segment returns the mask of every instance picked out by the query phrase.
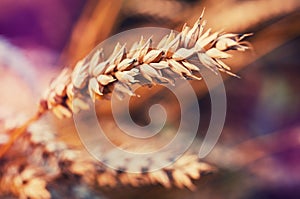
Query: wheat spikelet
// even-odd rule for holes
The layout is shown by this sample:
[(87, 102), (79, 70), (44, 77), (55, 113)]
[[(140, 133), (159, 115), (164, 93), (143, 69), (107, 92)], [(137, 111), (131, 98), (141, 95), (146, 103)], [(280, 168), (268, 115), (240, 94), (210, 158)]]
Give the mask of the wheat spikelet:
[[(87, 96), (91, 97), (94, 101), (98, 99), (108, 98), (113, 89), (121, 99), (123, 95), (136, 96), (132, 89), (132, 84), (143, 84), (140, 79), (151, 85), (156, 84), (173, 83), (176, 78), (193, 79), (200, 80), (199, 71), (202, 67), (206, 67), (215, 72), (218, 70), (234, 76), (229, 67), (221, 60), (232, 57), (226, 51), (231, 50), (244, 51), (249, 48), (240, 41), (251, 34), (237, 34), (216, 32), (211, 34), (211, 28), (204, 32), (205, 21), (201, 23), (202, 14), (198, 21), (191, 27), (184, 25), (182, 31), (177, 35), (173, 32), (166, 36), (159, 42), (157, 46), (153, 46), (151, 38), (145, 40), (142, 36), (139, 42), (134, 43), (128, 51), (125, 47), (125, 45), (117, 44), (108, 59), (104, 59), (104, 54), (102, 49), (96, 51), (86, 58), (78, 62), (73, 71), (66, 68), (61, 73), (52, 83), (49, 88), (45, 93), (40, 106), (42, 111), (51, 110), (58, 118), (71, 117), (72, 113), (76, 113), (82, 109), (89, 109), (88, 105), (85, 100)], [(200, 60), (200, 65), (195, 65), (188, 60), (192, 57), (196, 57)]]

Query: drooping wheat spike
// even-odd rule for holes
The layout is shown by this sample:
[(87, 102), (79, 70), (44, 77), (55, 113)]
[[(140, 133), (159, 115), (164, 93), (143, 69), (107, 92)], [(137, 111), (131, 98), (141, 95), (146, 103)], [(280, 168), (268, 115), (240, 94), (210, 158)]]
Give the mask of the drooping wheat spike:
[[(73, 71), (67, 68), (62, 71), (61, 73), (52, 83), (41, 101), (41, 111), (52, 110), (55, 115), (60, 118), (67, 117), (71, 117), (72, 113), (76, 113), (80, 110), (90, 108), (84, 99), (89, 95), (93, 100), (107, 98), (113, 89), (121, 98), (124, 94), (132, 96), (136, 95), (132, 90), (132, 85), (137, 84), (142, 84), (140, 80), (141, 78), (149, 84), (156, 84), (173, 83), (177, 77), (200, 80), (199, 73), (201, 67), (206, 67), (215, 72), (218, 70), (234, 76), (229, 67), (221, 60), (232, 57), (226, 51), (231, 50), (244, 51), (249, 48), (240, 41), (251, 34), (237, 34), (216, 32), (211, 34), (211, 28), (204, 32), (205, 21), (201, 23), (203, 13), (197, 22), (191, 27), (184, 25), (182, 31), (177, 35), (173, 32), (166, 36), (159, 42), (157, 46), (153, 46), (151, 38), (146, 41), (142, 36), (140, 41), (133, 44), (129, 50), (125, 49), (125, 45), (117, 44), (108, 59), (104, 59), (104, 54), (102, 49), (98, 49), (90, 56), (78, 62)], [(201, 65), (195, 65), (189, 61), (189, 58), (197, 56)]]

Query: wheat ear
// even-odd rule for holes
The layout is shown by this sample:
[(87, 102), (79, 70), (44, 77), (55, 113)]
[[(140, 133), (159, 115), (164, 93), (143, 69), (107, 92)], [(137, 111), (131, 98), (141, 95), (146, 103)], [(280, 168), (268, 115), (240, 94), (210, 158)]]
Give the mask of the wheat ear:
[[(226, 52), (230, 50), (244, 51), (250, 48), (241, 41), (250, 34), (239, 34), (216, 32), (211, 34), (211, 29), (204, 31), (206, 21), (201, 22), (203, 12), (200, 17), (192, 27), (184, 25), (181, 32), (177, 35), (173, 32), (163, 38), (156, 47), (153, 46), (151, 38), (146, 41), (143, 37), (128, 50), (124, 46), (117, 44), (113, 52), (108, 59), (105, 60), (103, 50), (97, 50), (90, 56), (78, 62), (74, 69), (65, 68), (55, 80), (51, 83), (49, 88), (45, 93), (40, 103), (39, 116), (50, 110), (59, 118), (69, 117), (81, 110), (90, 109), (86, 101), (86, 97), (90, 97), (94, 100), (99, 99), (108, 98), (113, 89), (121, 98), (124, 94), (133, 96), (136, 94), (132, 90), (132, 85), (140, 83), (138, 79), (145, 79), (149, 85), (157, 84), (172, 83), (178, 78), (193, 79), (200, 80), (201, 78), (197, 72), (203, 67), (207, 67), (214, 72), (218, 70), (234, 76), (237, 76), (230, 71), (230, 67), (225, 64), (221, 59), (226, 59), (232, 56)], [(13, 142), (21, 134), (17, 129), (16, 132), (12, 132), (11, 140), (7, 145), (0, 149), (0, 158)], [(194, 56), (198, 57), (201, 65), (195, 65), (188, 60)]]
[[(46, 110), (51, 110), (58, 118), (70, 117), (82, 109), (89, 109), (88, 105), (84, 100), (89, 95), (94, 101), (98, 99), (108, 98), (113, 89), (121, 98), (124, 94), (132, 96), (136, 95), (132, 90), (132, 84), (141, 84), (140, 79), (144, 80), (151, 85), (157, 84), (172, 83), (178, 78), (202, 80), (198, 72), (202, 67), (206, 67), (215, 72), (218, 70), (234, 76), (237, 76), (230, 71), (230, 67), (225, 64), (221, 59), (226, 59), (232, 56), (226, 52), (230, 50), (244, 51), (249, 48), (240, 41), (251, 34), (237, 34), (216, 32), (211, 34), (211, 28), (204, 32), (205, 21), (201, 23), (202, 15), (197, 22), (191, 27), (184, 25), (182, 31), (177, 35), (173, 32), (163, 38), (156, 47), (153, 46), (151, 38), (146, 41), (143, 37), (137, 42), (127, 51), (125, 45), (117, 44), (108, 59), (104, 60), (104, 54), (102, 49), (96, 50), (93, 54), (78, 62), (73, 70), (66, 68), (61, 73), (52, 83), (41, 101), (41, 109)], [(196, 55), (201, 63), (197, 66), (190, 62), (188, 59)]]

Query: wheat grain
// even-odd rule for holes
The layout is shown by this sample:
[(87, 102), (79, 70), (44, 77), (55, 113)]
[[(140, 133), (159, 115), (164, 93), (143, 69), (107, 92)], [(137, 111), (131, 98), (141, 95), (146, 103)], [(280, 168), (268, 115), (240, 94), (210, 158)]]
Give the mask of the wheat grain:
[[(237, 34), (216, 32), (211, 34), (211, 28), (204, 32), (206, 21), (201, 23), (203, 13), (197, 22), (190, 28), (185, 24), (181, 32), (177, 35), (172, 31), (161, 40), (155, 48), (150, 37), (146, 42), (142, 36), (139, 42), (134, 43), (131, 48), (127, 51), (125, 45), (117, 44), (109, 58), (105, 60), (103, 50), (96, 50), (93, 54), (78, 62), (73, 71), (65, 68), (58, 77), (52, 83), (40, 103), (42, 111), (51, 110), (58, 118), (68, 117), (82, 109), (88, 109), (88, 104), (84, 101), (88, 95), (94, 100), (106, 98), (111, 93), (113, 89), (118, 93), (120, 98), (124, 95), (136, 96), (132, 89), (132, 84), (143, 84), (140, 79), (145, 80), (147, 84), (156, 84), (173, 83), (177, 77), (200, 80), (201, 78), (198, 72), (202, 67), (206, 67), (216, 73), (217, 69), (230, 75), (236, 76), (222, 60), (232, 57), (226, 51), (231, 50), (244, 51), (249, 48), (240, 41), (251, 34)], [(193, 64), (188, 59), (196, 55), (201, 63), (198, 65)]]

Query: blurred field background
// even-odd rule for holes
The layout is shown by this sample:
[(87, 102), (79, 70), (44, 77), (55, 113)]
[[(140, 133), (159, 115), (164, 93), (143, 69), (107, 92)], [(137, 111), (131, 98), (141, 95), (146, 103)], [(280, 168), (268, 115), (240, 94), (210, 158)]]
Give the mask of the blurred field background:
[[(224, 76), (227, 95), (227, 116), (225, 126), (218, 144), (206, 160), (221, 169), (217, 174), (199, 180), (196, 192), (176, 189), (166, 190), (160, 187), (130, 188), (123, 188), (117, 191), (103, 190), (109, 198), (189, 198), (239, 198), (243, 199), (292, 198), (300, 198), (300, 192), (300, 70), (299, 52), (300, 40), (300, 0), (222, 0), (149, 0), (145, 1), (131, 0), (114, 0), (110, 1), (98, 0), (22, 0), (0, 0), (0, 76), (1, 80), (0, 119), (17, 114), (33, 115), (43, 89), (47, 87), (51, 79), (65, 66), (74, 67), (75, 63), (86, 55), (99, 43), (112, 35), (128, 29), (147, 26), (162, 27), (180, 30), (184, 22), (193, 23), (201, 14), (203, 7), (206, 7), (204, 18), (208, 21), (207, 27), (212, 27), (214, 31), (223, 30), (227, 32), (246, 33), (251, 32), (255, 35), (248, 39), (254, 50), (246, 53), (240, 53), (227, 62), (242, 79)], [(192, 83), (197, 93), (201, 111), (201, 120), (204, 124), (203, 131), (210, 117), (210, 98), (204, 85)], [(61, 132), (61, 139), (72, 145), (80, 145), (72, 121), (57, 122), (53, 118), (53, 123)], [(138, 116), (144, 112), (144, 101), (136, 101), (134, 107)], [(144, 99), (161, 92), (161, 88), (154, 88), (151, 92), (144, 93)], [(103, 117), (110, 114), (108, 108), (101, 111)]]

